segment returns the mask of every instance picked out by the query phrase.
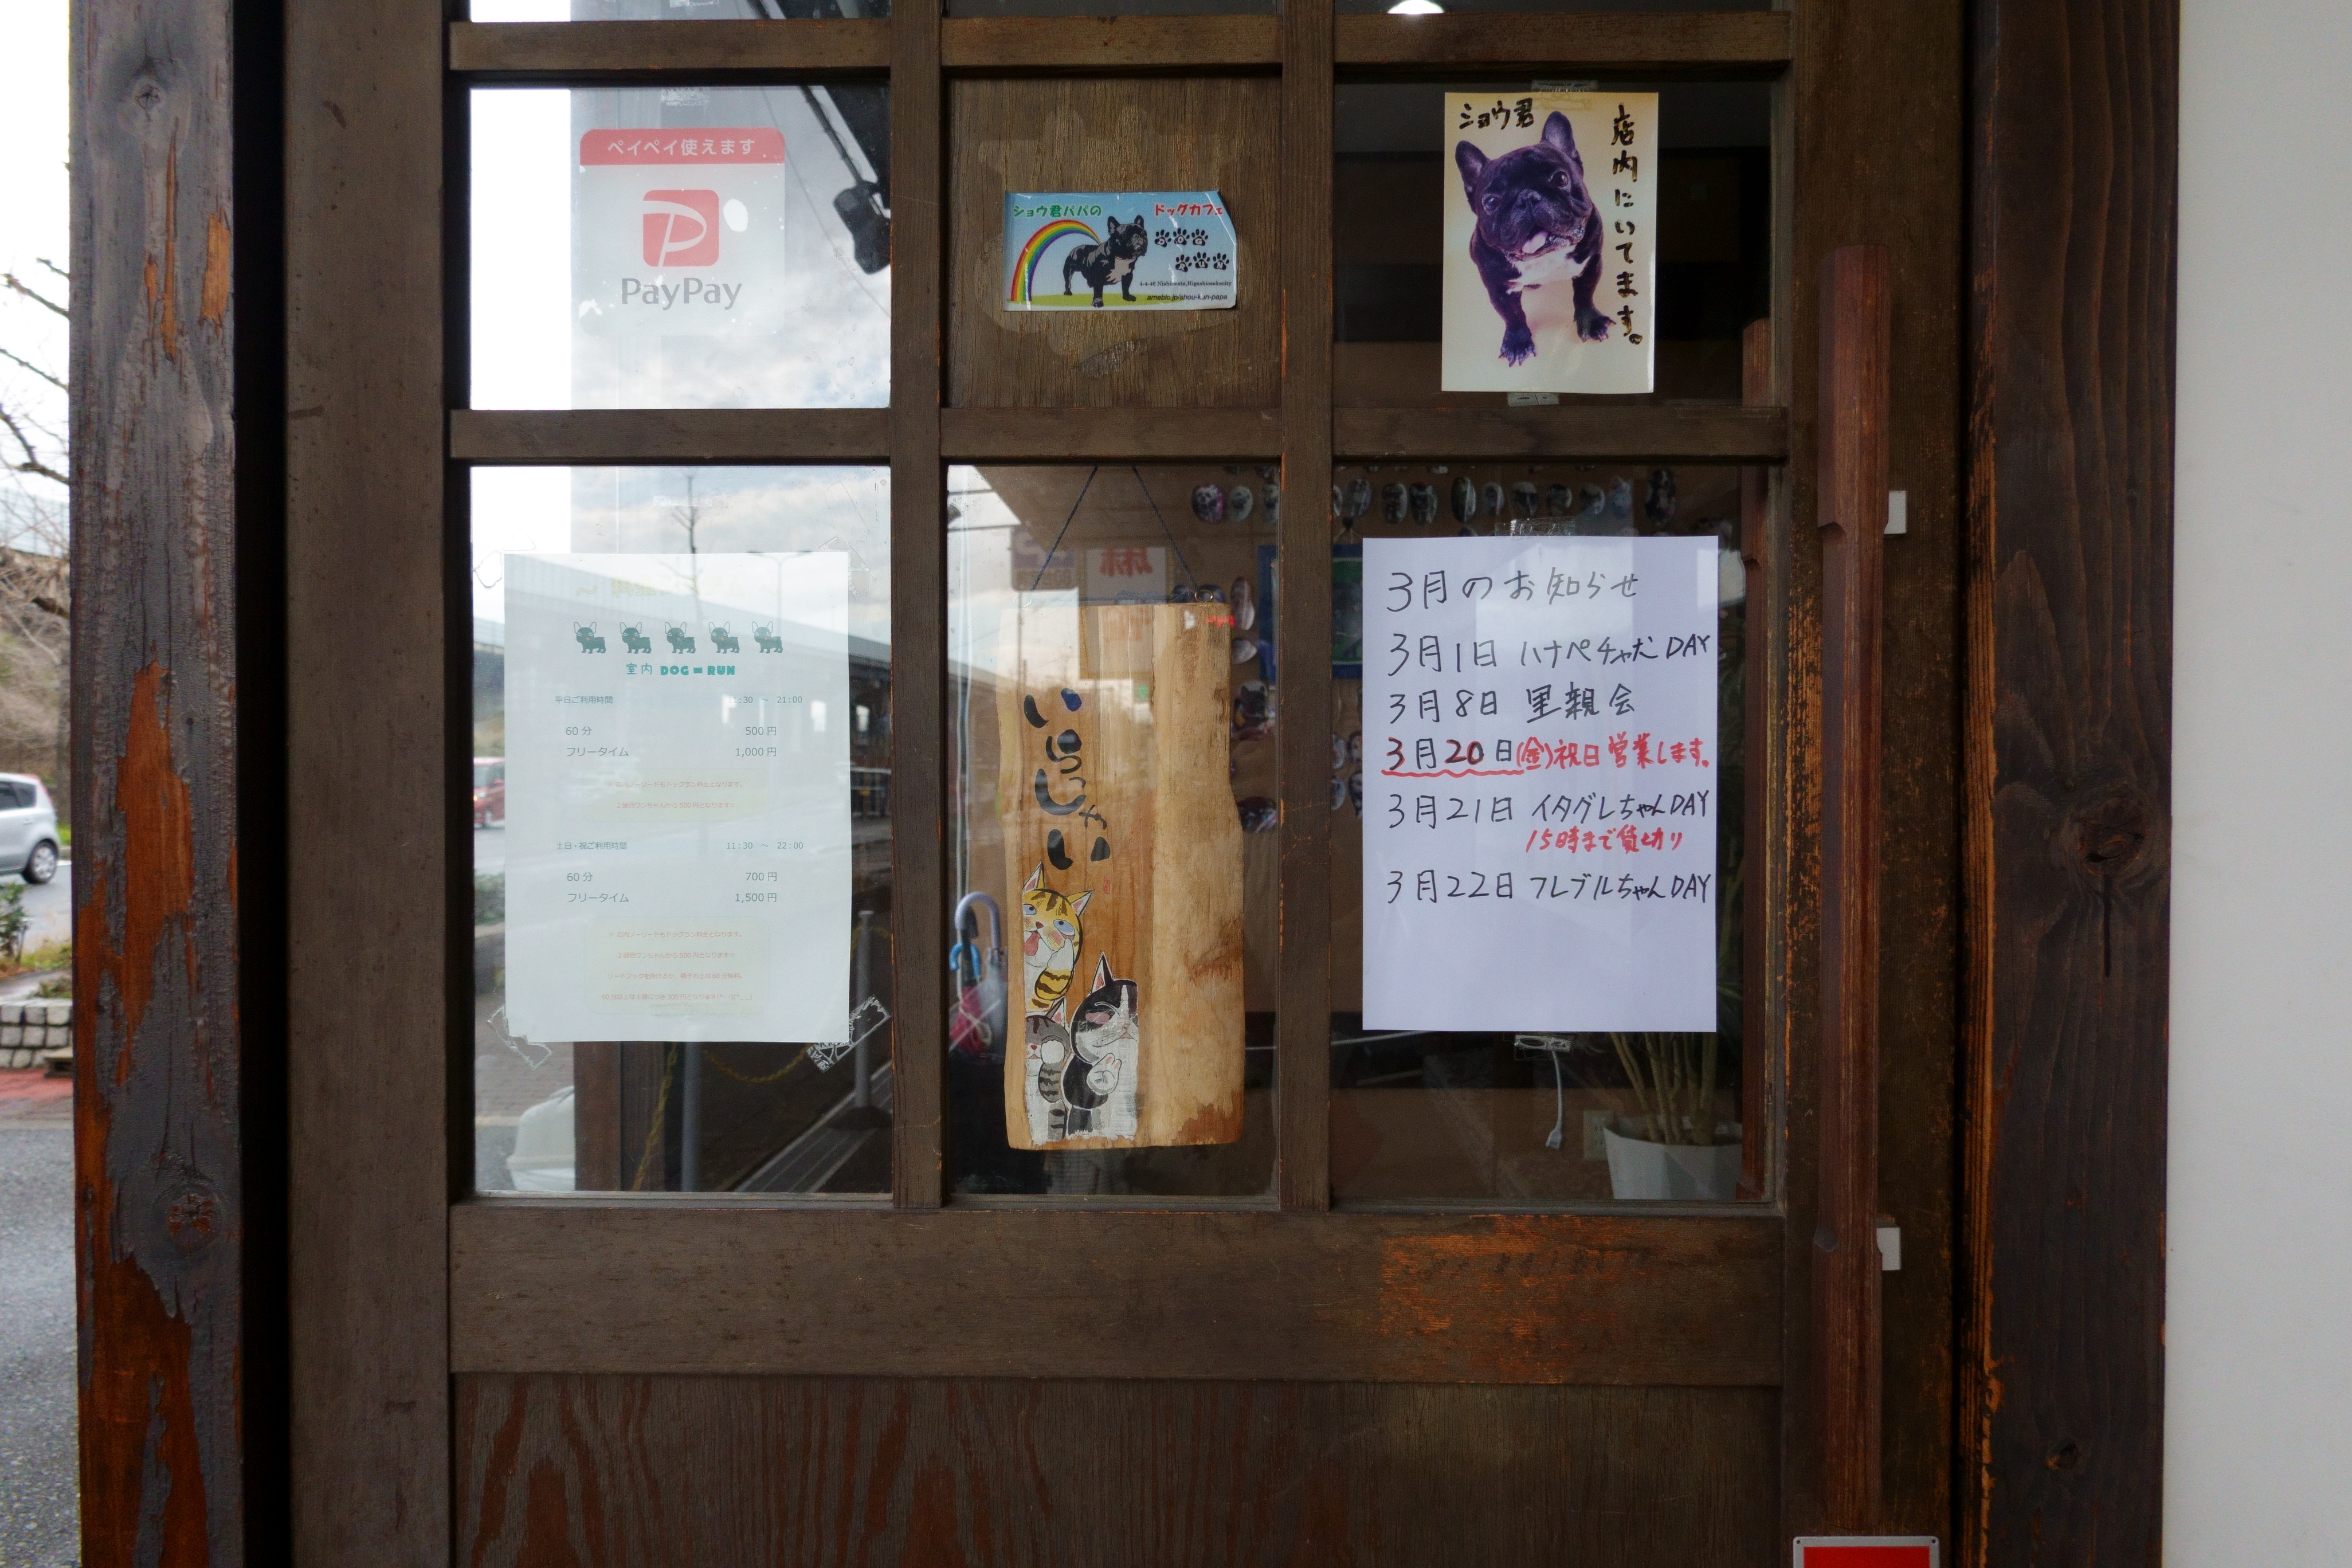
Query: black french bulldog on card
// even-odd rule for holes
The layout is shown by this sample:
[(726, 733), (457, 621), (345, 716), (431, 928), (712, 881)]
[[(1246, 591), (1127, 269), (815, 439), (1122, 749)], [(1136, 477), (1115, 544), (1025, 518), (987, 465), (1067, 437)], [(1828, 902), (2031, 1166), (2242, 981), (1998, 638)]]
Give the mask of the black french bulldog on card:
[(1121, 225), (1114, 215), (1108, 220), (1107, 237), (1100, 244), (1077, 247), (1068, 253), (1063, 264), (1063, 292), (1072, 293), (1071, 279), (1074, 272), (1091, 284), (1094, 308), (1103, 308), (1105, 287), (1117, 279), (1124, 300), (1133, 302), (1132, 282), (1136, 263), (1150, 247), (1142, 214), (1139, 214), (1132, 225)]
[(1601, 221), (1587, 187), (1582, 163), (1566, 117), (1556, 110), (1549, 116), (1538, 142), (1489, 158), (1469, 141), (1458, 142), (1455, 155), (1476, 226), (1468, 251), (1505, 325), (1499, 353), (1507, 363), (1517, 366), (1537, 353), (1520, 295), (1522, 291), (1570, 279), (1578, 337), (1589, 342), (1606, 339), (1612, 321), (1592, 303), (1601, 263)]

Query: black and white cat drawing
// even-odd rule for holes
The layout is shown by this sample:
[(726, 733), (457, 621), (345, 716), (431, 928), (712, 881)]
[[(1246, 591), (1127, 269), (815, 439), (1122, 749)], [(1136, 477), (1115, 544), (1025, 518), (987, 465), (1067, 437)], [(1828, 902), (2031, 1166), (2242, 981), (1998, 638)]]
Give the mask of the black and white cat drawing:
[[(1093, 990), (1082, 1000), (1069, 1030), (1070, 1052), (1058, 1065), (1058, 1103), (1049, 1114), (1049, 1122), (1059, 1121), (1047, 1141), (1077, 1136), (1117, 1136), (1133, 1132), (1131, 1127), (1108, 1125), (1108, 1109), (1123, 1076), (1132, 1072), (1139, 1033), (1136, 981), (1114, 978), (1107, 958), (1099, 958)], [(1041, 1057), (1040, 1094), (1051, 1107), (1057, 1097), (1047, 1091), (1043, 1079), (1048, 1070)]]

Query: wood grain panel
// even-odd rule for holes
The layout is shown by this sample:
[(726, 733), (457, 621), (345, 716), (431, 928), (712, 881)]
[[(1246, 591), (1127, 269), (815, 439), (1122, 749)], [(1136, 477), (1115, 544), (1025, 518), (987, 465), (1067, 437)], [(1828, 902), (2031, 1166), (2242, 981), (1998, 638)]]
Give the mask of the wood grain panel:
[(1827, 1527), (1858, 1534), (1876, 1527), (1880, 1498), (1881, 1335), (1877, 1220), (1881, 672), (1884, 529), (1887, 508), (1891, 312), (1887, 255), (1881, 247), (1848, 247), (1831, 253), (1822, 272), (1819, 495), (1824, 592), (1822, 631), (1823, 784), (1818, 1193), (1812, 1276), (1814, 1413), (1821, 1435), (1821, 1504)]
[(1599, 404), (1552, 408), (1427, 410), (1340, 407), (1333, 413), (1335, 451), (1341, 460), (1524, 458), (1609, 458), (1631, 462), (1781, 462), (1789, 455), (1788, 416), (1783, 407), (1701, 404)]
[(943, 23), (942, 51), (946, 69), (963, 72), (1065, 71), (1081, 74), (1127, 70), (1198, 70), (1274, 66), (1279, 58), (1275, 17), (1248, 16), (1015, 16), (954, 18)]
[(940, 456), (942, 245), (941, 79), (939, 51), (940, 0), (898, 0), (892, 41), (891, 144), (893, 167), (891, 454), (892, 774), (893, 1202), (915, 1209), (935, 1208), (942, 1200), (944, 1177), (943, 1074), (949, 994), (943, 939), (949, 924), (945, 868), (947, 712), (945, 471)]
[[(960, 80), (950, 83), (949, 404), (971, 406), (1271, 407), (1278, 402), (1276, 169), (1278, 84), (1266, 79), (1202, 77), (1181, 79), (1057, 79)], [(1003, 196), (1008, 191), (1212, 189), (1221, 192), (1235, 224), (1239, 302), (1233, 310), (1008, 312), (1001, 307)]]
[(458, 1378), (458, 1560), (473, 1565), (882, 1563), (1015, 1568), (1047, 1563), (1162, 1568), (1237, 1565), (1632, 1563), (1649, 1568), (1763, 1568), (1782, 1559), (1772, 1536), (1774, 1394), (1762, 1389), (1464, 1388), (1382, 1385), (475, 1375)]
[(449, 455), (459, 460), (502, 464), (586, 464), (774, 462), (872, 463), (888, 459), (888, 411), (881, 409), (752, 410), (651, 410), (452, 411), (449, 416)]
[[(270, 452), (270, 400), (239, 375), (239, 347), (274, 342), (270, 291), (232, 287), (251, 278), (235, 172), (268, 164), (240, 135), (241, 95), (266, 89), (239, 77), (232, 5), (153, 6), (82, 4), (73, 5), (72, 518), (71, 823), (81, 837), (75, 861), (75, 1176), (81, 1342), (79, 1428), (83, 1556), (107, 1568), (144, 1561), (242, 1563), (249, 1547), (247, 1487), (267, 1494), (275, 1477), (247, 1478), (247, 1365), (278, 1359), (255, 1321), (282, 1321), (277, 1303), (247, 1300), (248, 1257), (267, 1256), (274, 1228), (247, 1215), (246, 1165), (257, 1152), (277, 1169), (268, 1131), (250, 1152), (241, 1117), (249, 1021), (240, 1016), (238, 692), (279, 689), (273, 671), (246, 669), (240, 562), (275, 531), (239, 462), (248, 419)], [(272, 895), (268, 848), (256, 855), (265, 903)]]
[[(452, 1327), (458, 1370), (1314, 1379), (1416, 1382), (1769, 1384), (1780, 1379), (1780, 1222), (1769, 1217), (1457, 1216), (1224, 1210), (972, 1209), (920, 1213), (488, 1200), (458, 1206), (452, 1220)], [(1082, 1301), (1087, 1332), (1004, 1331), (1007, 1326), (1057, 1321)]]
[[(1822, 795), (1821, 563), (1816, 484), (1821, 268), (1831, 250), (1860, 242), (1886, 247), (1894, 297), (1890, 481), (1910, 494), (1911, 534), (1886, 542), (1881, 812), (1885, 857), (1878, 893), (1885, 931), (1877, 1006), (1881, 1047), (1879, 1205), (1904, 1229), (1904, 1269), (1882, 1276), (1882, 1520), (1889, 1532), (1952, 1536), (1954, 1343), (1951, 1277), (1958, 952), (1959, 472), (1957, 437), (1963, 425), (1961, 328), (1965, 9), (1959, 1), (1811, 0), (1794, 13), (1798, 59), (1776, 93), (1775, 203), (1787, 201), (1775, 237), (1775, 269), (1786, 268), (1772, 329), (1791, 423), (1789, 580), (1782, 618), (1790, 667), (1775, 727), (1790, 802), (1785, 936), (1776, 968), (1790, 1041), (1783, 1196), (1790, 1226), (1790, 1387), (1811, 1384), (1811, 1288), (1815, 1213), (1821, 969), (1817, 945), (1821, 868), (1812, 834)], [(1783, 1495), (1790, 1534), (1822, 1528), (1814, 1493), (1819, 1440), (1808, 1400), (1787, 1399)]]
[[(1008, 626), (1013, 680), (993, 691), (1005, 876), (994, 890), (1001, 909), (1024, 910), (1033, 883), (1074, 900), (1072, 942), (1055, 968), (1052, 949), (1014, 960), (1012, 1016), (1022, 1019), (1029, 1049), (1007, 1048), (1003, 1068), (1005, 1139), (1013, 1149), (1103, 1149), (1234, 1142), (1242, 1136), (1245, 1034), (1240, 866), (1243, 837), (1229, 779), (1232, 614), (1183, 604), (1077, 605), (1056, 595), (1022, 595)], [(1067, 1091), (1087, 1086), (1062, 1066), (1100, 1037), (1084, 1024), (1090, 995), (1108, 978), (1135, 983), (1136, 1042), (1123, 1066), (1115, 1053), (1103, 1121), (1118, 1121), (1117, 1097), (1132, 1093), (1133, 1132), (1054, 1137), (1051, 1127), (1076, 1107)], [(1034, 1079), (1055, 1089), (1033, 1125), (1029, 1088)], [(1075, 714), (1054, 700), (1057, 690), (1084, 693)], [(1066, 724), (1061, 742), (1047, 745), (1053, 726)], [(1052, 720), (1032, 723), (1042, 705)], [(1035, 1054), (1050, 1037), (1054, 1055)]]
[(1328, 495), (1332, 476), (1333, 15), (1330, 0), (1288, 0), (1282, 16), (1281, 149), (1284, 482), (1289, 503), (1280, 522), (1276, 647), (1285, 650), (1277, 737), (1281, 831), (1280, 969), (1276, 1043), (1277, 1196), (1285, 1209), (1319, 1211), (1330, 1203), (1331, 922), (1328, 734), (1336, 731), (1330, 668), (1331, 611)]
[(462, 496), (454, 519), (445, 491), (446, 245), (444, 95), (443, 32), (436, 8), (391, 0), (294, 0), (285, 8), (288, 385), (286, 650), (297, 678), (289, 689), (289, 1169), (293, 1557), (305, 1562), (443, 1564), (449, 1542), (446, 1211), (454, 1184), (450, 1123), (467, 1105), (451, 1064), (468, 986), (456, 977), (466, 861), (464, 664)]
[(1521, 75), (1551, 71), (1670, 72), (1685, 79), (1696, 76), (1769, 76), (1791, 59), (1791, 15), (1785, 10), (1680, 14), (1597, 13), (1584, 14), (1348, 15), (1337, 18), (1337, 58), (1343, 67), (1504, 66)]
[(891, 65), (892, 24), (887, 19), (709, 20), (688, 26), (659, 21), (447, 24), (450, 68), (488, 80), (556, 79), (570, 80), (635, 78), (659, 72), (691, 73), (703, 79), (743, 72), (788, 73), (795, 80), (879, 72)]
[(1971, 900), (1963, 1427), (1967, 1454), (1961, 1562), (2154, 1562), (2160, 1556), (2168, 929), (2178, 7), (2147, 0), (1990, 1), (1976, 7), (1971, 415), (1968, 849)]
[[(1738, 542), (1745, 580), (1746, 664), (1742, 694), (1742, 840), (1749, 870), (1742, 889), (1741, 995), (1742, 1019), (1741, 1121), (1745, 1128), (1770, 1128), (1774, 1073), (1770, 1069), (1776, 1009), (1769, 1005), (1767, 952), (1777, 921), (1764, 868), (1772, 818), (1768, 790), (1773, 708), (1772, 638), (1768, 617), (1771, 599), (1769, 529), (1773, 476), (1766, 467), (1751, 466), (1740, 469)], [(1768, 405), (1772, 396), (1772, 327), (1769, 319), (1750, 322), (1742, 334), (1743, 403)], [(1773, 1137), (1750, 1135), (1745, 1139), (1738, 1196), (1760, 1201), (1770, 1195)]]
[(1011, 462), (1090, 459), (1109, 460), (1227, 462), (1276, 456), (1282, 447), (1280, 409), (1186, 409), (1087, 407), (1044, 409), (951, 408), (941, 411), (941, 442), (950, 460)]

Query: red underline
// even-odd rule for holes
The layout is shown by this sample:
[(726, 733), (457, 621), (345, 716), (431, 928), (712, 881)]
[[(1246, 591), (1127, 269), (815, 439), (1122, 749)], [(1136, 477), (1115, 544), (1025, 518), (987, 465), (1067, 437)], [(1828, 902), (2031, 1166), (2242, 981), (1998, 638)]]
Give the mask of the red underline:
[(1423, 772), (1382, 769), (1380, 777), (1434, 778), (1438, 777), (1457, 778), (1467, 776), (1524, 776), (1526, 770), (1483, 770), (1474, 769)]

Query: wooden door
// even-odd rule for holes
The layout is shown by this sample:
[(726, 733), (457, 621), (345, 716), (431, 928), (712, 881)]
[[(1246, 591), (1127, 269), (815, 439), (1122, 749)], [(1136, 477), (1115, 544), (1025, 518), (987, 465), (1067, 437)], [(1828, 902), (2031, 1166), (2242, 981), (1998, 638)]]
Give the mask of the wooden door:
[[(351, 784), (293, 799), (296, 1537), (328, 1556), (394, 1532), (415, 1561), (1423, 1562), (1532, 1558), (1765, 1564), (1822, 1527), (1952, 1536), (1952, 1088), (1958, 1031), (1959, 8), (1811, 1), (1775, 11), (1384, 14), (1315, 1), (1198, 16), (943, 16), (937, 0), (730, 21), (450, 22), (388, 0), (360, 27), (348, 6), (293, 8), (292, 357), (303, 374), (378, 390), (294, 411), (290, 560), (295, 764)], [(484, 527), (482, 474), (550, 468), (885, 471), (887, 751), (855, 756), (887, 797), (887, 897), (858, 898), (890, 945), (862, 992), (887, 1005), (889, 1107), (867, 1179), (789, 1193), (715, 1192), (675, 1102), (701, 1047), (575, 1042), (573, 1192), (481, 1191), (476, 910), (468, 892), (467, 537)], [(1661, 468), (1719, 500), (1744, 563), (1747, 889), (1738, 950), (1740, 1187), (1718, 1201), (1620, 1203), (1587, 1171), (1528, 1178), (1528, 1110), (1567, 1092), (1524, 1059), (1413, 1070), (1476, 1125), (1441, 1158), (1411, 1147), (1361, 1024), (1349, 820), (1335, 810), (1333, 747), (1351, 699), (1333, 662), (1334, 484), (1430, 485), (1451, 478), (1580, 487)], [(950, 921), (977, 817), (957, 760), (976, 743), (957, 682), (967, 615), (953, 555), (961, 473), (976, 473), (1024, 529), (1082, 483), (1126, 484), (1178, 552), (1205, 537), (1161, 505), (1192, 475), (1281, 491), (1257, 526), (1281, 583), (1269, 600), (1280, 714), (1248, 765), (1280, 828), (1241, 835), (1243, 1123), (1230, 1156), (1129, 1163), (1093, 1184), (977, 1176), (954, 1051)], [(497, 219), (467, 184), (472, 92), (517, 86), (685, 94), (826, 87), (816, 121), (887, 207), (886, 391), (813, 405), (480, 406), (466, 374), (499, 307), (467, 228)], [(1438, 391), (1411, 294), (1443, 168), (1379, 151), (1387, 90), (1579, 82), (1741, 89), (1754, 127), (1673, 148), (1694, 234), (1708, 185), (1741, 198), (1661, 283), (1691, 300), (1653, 395), (1529, 405)], [(1012, 319), (993, 308), (991, 229), (1007, 190), (1222, 190), (1234, 210), (1244, 279), (1232, 311)], [(1871, 607), (1868, 550), (1821, 547), (1832, 482), (1842, 508), (1890, 484), (1908, 496), (1908, 532), (1885, 550), (1883, 675), (1832, 656)], [(1824, 338), (1832, 251), (1879, 246), (1889, 347), (1841, 380), (1860, 306)], [(1823, 1271), (1816, 1235), (1901, 1228), (1901, 1272)], [(1869, 880), (1868, 726), (1845, 719), (1883, 710), (1882, 875)], [(1874, 888), (1886, 942), (1880, 973), (1857, 966)], [(856, 90), (887, 87), (882, 135), (860, 142)], [(362, 971), (337, 958), (340, 931), (372, 933)]]

